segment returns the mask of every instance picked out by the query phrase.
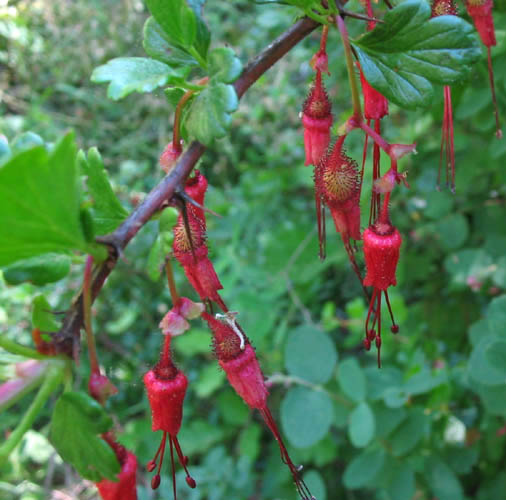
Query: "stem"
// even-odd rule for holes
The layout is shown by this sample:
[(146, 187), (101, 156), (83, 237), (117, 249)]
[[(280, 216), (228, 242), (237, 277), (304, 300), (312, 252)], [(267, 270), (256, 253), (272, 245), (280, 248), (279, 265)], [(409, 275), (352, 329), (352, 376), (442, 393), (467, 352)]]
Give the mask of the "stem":
[(365, 121), (361, 120), (360, 122), (356, 124), (357, 127), (362, 129), (368, 135), (372, 138), (374, 142), (390, 156), (392, 160), (396, 158), (392, 158), (393, 154), (390, 145), (386, 140), (382, 138), (380, 134), (376, 132), (373, 128), (368, 125)]
[(83, 286), (83, 305), (84, 325), (86, 333), (88, 345), (88, 351), (91, 373), (94, 374), (100, 374), (100, 371), (97, 354), (95, 340), (92, 329), (91, 312), (92, 297), (91, 296), (91, 282), (93, 261), (93, 257), (89, 255), (86, 261)]
[(170, 348), (172, 336), (169, 334), (165, 336), (164, 343), (163, 345), (161, 357), (160, 359), (163, 366), (169, 366), (171, 365), (171, 361)]
[(203, 69), (207, 69), (207, 61), (204, 59), (202, 57), (195, 48), (195, 47), (192, 46), (187, 49), (189, 53), (190, 53)]
[(497, 104), (493, 72), (492, 65), (491, 51), (491, 47), (487, 45), (487, 50), (488, 70), (490, 85), (491, 90), (495, 116), (496, 126), (496, 137), (500, 139), (502, 136), (502, 132), (500, 124), (499, 112)]
[(173, 306), (176, 306), (180, 299), (179, 295), (178, 294), (175, 282), (171, 263), (170, 259), (168, 259), (165, 266), (168, 283), (171, 296), (173, 304)]
[(354, 69), (352, 53), (347, 30), (344, 20), (338, 15), (336, 18), (336, 23), (342, 38), (347, 68), (350, 87), (352, 96), (353, 110), (353, 117), (361, 122), (363, 121), (360, 99), (356, 77)]
[(44, 360), (50, 359), (54, 359), (54, 357), (49, 357), (45, 355), (41, 354), (37, 351), (29, 347), (24, 346), (13, 341), (9, 339), (2, 335), (0, 338), (0, 347), (10, 353), (30, 358)]
[(326, 48), (328, 36), (329, 29), (328, 25), (324, 25), (322, 31), (321, 39), (320, 44), (320, 51), (322, 52), (326, 52)]
[(62, 381), (64, 364), (61, 362), (55, 362), (53, 361), (41, 386), (30, 406), (17, 426), (0, 448), (0, 465), (6, 461), (9, 455), (19, 443), (24, 435), (30, 428), (50, 396)]

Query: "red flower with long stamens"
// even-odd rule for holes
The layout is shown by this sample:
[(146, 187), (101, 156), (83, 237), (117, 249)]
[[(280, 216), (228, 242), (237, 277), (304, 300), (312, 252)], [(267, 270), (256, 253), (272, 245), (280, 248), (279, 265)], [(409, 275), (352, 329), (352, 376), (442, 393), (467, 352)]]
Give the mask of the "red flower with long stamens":
[(303, 105), (302, 120), (304, 128), (305, 165), (317, 165), (320, 159), (325, 152), (330, 142), (330, 129), (332, 124), (331, 104), (322, 82), (321, 70), (317, 70), (314, 83)]
[[(452, 192), (455, 192), (455, 165), (454, 142), (453, 115), (452, 109), (451, 92), (450, 86), (444, 86), (444, 103), (443, 126), (440, 155), (440, 160), (437, 183), (438, 189), (440, 184), (441, 173), (443, 162), (445, 163), (446, 177), (446, 183), (451, 186)], [(431, 17), (436, 17), (444, 15), (457, 15), (457, 9), (453, 0), (434, 0), (432, 4), (432, 12)]]
[(356, 162), (346, 155), (343, 148), (345, 135), (339, 137), (333, 147), (329, 149), (316, 168), (314, 172), (317, 197), (329, 207), (336, 229), (340, 233), (351, 264), (360, 281), (362, 281), (362, 277), (354, 256), (354, 252), (350, 243), (350, 238), (361, 240), (360, 221), (360, 177)]
[(493, 17), (492, 14), (493, 4), (493, 0), (466, 0), (465, 4), (467, 11), (472, 18), (483, 44), (487, 47), (488, 68), (491, 91), (495, 114), (496, 128), (496, 137), (502, 138), (502, 132), (500, 126), (500, 122), (495, 89), (492, 63), (491, 52), (491, 47), (496, 45), (496, 41)]
[(265, 384), (263, 375), (254, 351), (249, 340), (235, 320), (231, 313), (226, 314), (223, 321), (217, 319), (211, 315), (205, 312), (201, 315), (207, 322), (213, 334), (214, 351), (222, 368), (226, 373), (228, 381), (237, 393), (246, 403), (250, 408), (258, 409), (267, 425), (277, 441), (280, 449), (282, 459), (288, 466), (295, 482), (296, 488), (302, 500), (315, 500), (299, 474), (299, 468), (294, 465), (284, 444), (277, 426), (267, 405), (268, 391)]
[(185, 375), (172, 362), (170, 352), (171, 335), (166, 335), (164, 347), (160, 360), (154, 368), (145, 374), (143, 380), (146, 388), (152, 415), (152, 431), (163, 430), (163, 435), (161, 443), (153, 459), (147, 465), (147, 470), (151, 472), (158, 466), (157, 473), (152, 477), (151, 485), (153, 489), (159, 488), (160, 480), (160, 472), (163, 461), (167, 440), (169, 440), (172, 471), (174, 500), (176, 500), (176, 483), (174, 457), (174, 447), (180, 463), (186, 472), (186, 482), (191, 488), (195, 488), (196, 484), (194, 479), (190, 475), (187, 468), (188, 459), (183, 454), (177, 436), (181, 426), (183, 411), (183, 403), (188, 383)]
[[(227, 308), (217, 291), (223, 288), (208, 256), (208, 248), (206, 242), (206, 228), (204, 210), (187, 202), (186, 207), (186, 225), (183, 214), (179, 215), (178, 220), (173, 230), (174, 234), (173, 251), (176, 258), (183, 268), (190, 283), (203, 301), (208, 300), (215, 301), (225, 312)], [(184, 191), (202, 206), (208, 182), (199, 171), (196, 176), (188, 180)]]
[(100, 495), (103, 500), (137, 500), (136, 483), (137, 459), (135, 455), (127, 450), (121, 445), (105, 434), (104, 438), (113, 449), (121, 466), (121, 470), (118, 476), (118, 481), (104, 479), (96, 484), (99, 491)]
[[(369, 350), (371, 346), (371, 342), (375, 341), (378, 353), (378, 367), (381, 366), (380, 352), (381, 344), (381, 298), (383, 293), (385, 297), (392, 321), (391, 331), (396, 334), (399, 329), (394, 319), (387, 290), (391, 286), (396, 286), (396, 271), (402, 240), (400, 233), (390, 222), (387, 217), (382, 215), (377, 222), (365, 230), (363, 234), (363, 246), (366, 268), (366, 275), (363, 282), (364, 286), (373, 286), (373, 291), (369, 306), (365, 327), (364, 347)], [(375, 317), (370, 324), (371, 316)]]

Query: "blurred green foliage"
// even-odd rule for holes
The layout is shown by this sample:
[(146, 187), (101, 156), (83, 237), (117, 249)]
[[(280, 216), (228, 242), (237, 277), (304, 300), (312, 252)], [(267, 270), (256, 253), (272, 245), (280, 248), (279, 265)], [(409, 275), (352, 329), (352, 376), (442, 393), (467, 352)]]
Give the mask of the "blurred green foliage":
[[(329, 229), (327, 261), (318, 262), (311, 169), (305, 168), (301, 125), (298, 115), (312, 75), (308, 62), (320, 43), (316, 33), (293, 49), (246, 94), (233, 118), (232, 132), (207, 152), (199, 165), (211, 182), (206, 204), (223, 218), (207, 218), (211, 257), (224, 286), (223, 296), (252, 340), (271, 386), (270, 406), (287, 440), (295, 462), (305, 464), (307, 482), (318, 500), (375, 498), (379, 500), (502, 498), (506, 485), (506, 370), (506, 227), (504, 223), (506, 141), (495, 140), (485, 61), (479, 61), (466, 84), (454, 87), (457, 194), (435, 191), (443, 104), (441, 88), (431, 109), (407, 113), (393, 106), (382, 127), (390, 142), (417, 143), (418, 154), (403, 159), (400, 167), (408, 172), (409, 189), (397, 188), (392, 199), (392, 218), (404, 237), (397, 284), (390, 294), (400, 331), (399, 335), (384, 334), (382, 370), (376, 368), (375, 352), (364, 353), (361, 342), (367, 306), (337, 236)], [(172, 112), (161, 90), (152, 94), (133, 94), (119, 102), (108, 101), (104, 87), (90, 83), (92, 69), (117, 56), (142, 56), (142, 26), (148, 14), (141, 1), (133, 0), (0, 2), (0, 62), (6, 70), (1, 73), (0, 129), (12, 145), (23, 132), (33, 131), (51, 143), (72, 127), (81, 148), (98, 147), (119, 199), (128, 210), (162, 177), (156, 160), (170, 136)], [(190, 491), (179, 474), (180, 499), (295, 499), (294, 489), (277, 447), (257, 414), (250, 412), (230, 388), (211, 353), (209, 333), (199, 324), (174, 342), (175, 358), (190, 380), (180, 440), (199, 488)], [(157, 324), (171, 305), (165, 281), (149, 271), (148, 257), (158, 232), (158, 220), (143, 227), (110, 277), (94, 308), (100, 362), (120, 392), (107, 403), (122, 442), (145, 464), (155, 453), (160, 436), (151, 433), (149, 409), (140, 377), (157, 360), (161, 339)], [(0, 498), (28, 500), (58, 498), (54, 492), (63, 491), (71, 498), (96, 499), (96, 489), (62, 462), (47, 439), (52, 408), (49, 404), (0, 472)], [(232, 45), (243, 64), (292, 23), (297, 12), (288, 6), (208, 0), (205, 15), (217, 46)], [(0, 333), (29, 346), (33, 297), (42, 292), (55, 310), (65, 310), (81, 283), (82, 261), (76, 256), (66, 280), (40, 287), (29, 283), (13, 286), (0, 281)], [(334, 29), (329, 36), (331, 76), (326, 80), (337, 121), (349, 116), (351, 106), (341, 45)], [(495, 15), (498, 46), (492, 49), (500, 110), (506, 117), (506, 12), (502, 3)], [(140, 474), (139, 499), (169, 498), (169, 469), (164, 467), (163, 488), (153, 494), (147, 476)], [(13, 428), (31, 401), (28, 396), (2, 414), (0, 428), (3, 435)], [(72, 386), (85, 391), (89, 370), (84, 354)], [(0, 378), (10, 378), (12, 363), (21, 359), (0, 351)], [(347, 141), (350, 156), (359, 159), (364, 137), (355, 131)], [(179, 268), (176, 279), (182, 294), (195, 298)], [(369, 184), (364, 185), (363, 226), (367, 223)], [(348, 21), (352, 35), (364, 30), (360, 21)]]

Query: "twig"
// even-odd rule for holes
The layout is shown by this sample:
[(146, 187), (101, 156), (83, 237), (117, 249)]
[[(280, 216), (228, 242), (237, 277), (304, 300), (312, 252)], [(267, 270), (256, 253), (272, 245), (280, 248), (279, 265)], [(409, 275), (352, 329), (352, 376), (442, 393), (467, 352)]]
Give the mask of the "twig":
[[(150, 192), (143, 201), (114, 232), (96, 240), (109, 246), (109, 257), (94, 272), (91, 289), (92, 295), (92, 301), (97, 297), (111, 271), (115, 266), (121, 254), (130, 241), (160, 208), (162, 204), (171, 198), (178, 186), (182, 185), (206, 149), (204, 145), (197, 141), (193, 141), (185, 153), (181, 156), (173, 170), (157, 185)], [(319, 24), (311, 19), (305, 18), (296, 23), (268, 46), (255, 58), (248, 64), (234, 86), (237, 94), (240, 99), (251, 85), (292, 48), (314, 30)], [(70, 355), (75, 355), (79, 351), (80, 337), (80, 329), (83, 323), (83, 296), (81, 291), (73, 301), (65, 316), (60, 333), (65, 339), (72, 340), (74, 346)]]

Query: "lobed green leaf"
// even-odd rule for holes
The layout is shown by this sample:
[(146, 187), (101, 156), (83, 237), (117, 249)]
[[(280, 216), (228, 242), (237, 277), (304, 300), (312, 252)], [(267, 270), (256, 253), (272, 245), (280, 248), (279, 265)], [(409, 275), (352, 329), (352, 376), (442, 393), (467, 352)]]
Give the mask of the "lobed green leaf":
[(382, 24), (353, 42), (362, 70), (369, 83), (391, 101), (406, 109), (427, 106), (431, 104), (434, 91), (433, 84), (450, 84), (458, 82), (465, 78), (481, 54), (478, 40), (471, 25), (458, 16), (442, 16), (430, 19), (431, 11), (430, 7), (425, 1), (415, 0), (407, 0), (386, 13)]
[(0, 170), (0, 251), (0, 267), (21, 260), (48, 253), (65, 253), (78, 250), (88, 253), (95, 252), (94, 248), (87, 243), (80, 217), (80, 193), (77, 181), (77, 174), (75, 160), (75, 146), (72, 134), (67, 134), (50, 154), (40, 146), (25, 151), (11, 158)]
[(79, 152), (77, 157), (80, 168), (82, 172), (86, 177), (86, 184), (89, 196), (91, 197), (92, 205), (90, 212), (93, 220), (93, 232), (98, 235), (102, 235), (110, 232), (117, 228), (121, 222), (125, 219), (128, 214), (127, 210), (123, 207), (113, 191), (99, 152), (96, 148), (90, 148), (86, 157), (83, 151)]
[(214, 140), (225, 136), (231, 124), (231, 113), (237, 109), (238, 103), (237, 95), (232, 85), (228, 85), (220, 82), (210, 81), (209, 85), (197, 96), (191, 107), (186, 117), (185, 124), (189, 134), (207, 146)]
[(170, 77), (177, 77), (181, 74), (166, 64), (149, 58), (135, 57), (124, 57), (112, 59), (105, 64), (94, 69), (91, 78), (92, 81), (98, 83), (110, 82), (108, 88), (107, 94), (110, 99), (117, 100), (121, 99), (134, 92), (150, 92), (159, 87), (168, 83)]

